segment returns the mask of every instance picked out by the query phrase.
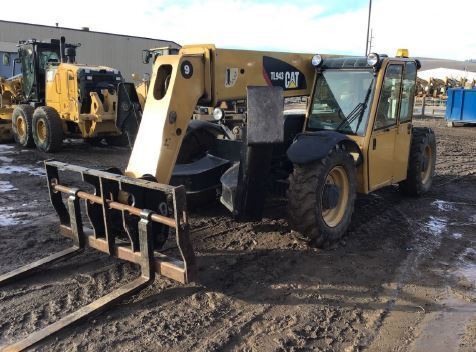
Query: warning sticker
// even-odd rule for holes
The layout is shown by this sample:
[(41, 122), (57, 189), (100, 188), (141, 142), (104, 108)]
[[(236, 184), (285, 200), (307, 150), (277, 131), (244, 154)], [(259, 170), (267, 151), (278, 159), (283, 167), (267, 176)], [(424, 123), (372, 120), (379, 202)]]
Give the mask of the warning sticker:
[(226, 68), (225, 77), (225, 87), (229, 88), (234, 86), (235, 85), (238, 78), (238, 68)]

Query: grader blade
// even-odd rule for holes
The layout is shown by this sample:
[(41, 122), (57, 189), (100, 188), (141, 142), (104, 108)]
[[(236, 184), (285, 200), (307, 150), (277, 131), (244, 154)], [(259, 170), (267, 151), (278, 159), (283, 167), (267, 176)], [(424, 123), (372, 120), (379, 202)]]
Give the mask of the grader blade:
[[(138, 264), (141, 269), (141, 276), (131, 282), (100, 298), (20, 341), (8, 346), (0, 347), (0, 351), (20, 351), (30, 347), (68, 326), (101, 312), (120, 300), (133, 294), (154, 281), (156, 273), (186, 284), (192, 280), (196, 269), (194, 252), (189, 239), (189, 227), (186, 209), (185, 190), (183, 186), (175, 187), (141, 179), (134, 179), (121, 175), (70, 165), (55, 161), (46, 161), (45, 165), (51, 202), (60, 219), (60, 233), (74, 241), (72, 247), (0, 276), (0, 286), (13, 282), (48, 264), (70, 257), (89, 247), (123, 260)], [(164, 235), (171, 229), (175, 230), (175, 238), (180, 259), (168, 256), (160, 252), (165, 242)], [(60, 171), (67, 173), (80, 173), (86, 189), (93, 189), (92, 192), (62, 184), (59, 177)], [(83, 208), (91, 226), (83, 226)], [(84, 207), (81, 206), (80, 200), (84, 200)]]

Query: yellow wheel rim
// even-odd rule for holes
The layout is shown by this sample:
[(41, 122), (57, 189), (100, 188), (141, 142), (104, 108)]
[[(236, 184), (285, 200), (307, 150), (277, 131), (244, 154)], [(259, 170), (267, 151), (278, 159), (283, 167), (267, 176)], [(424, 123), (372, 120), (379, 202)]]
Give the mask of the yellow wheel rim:
[(26, 134), (26, 123), (24, 117), (20, 115), (20, 116), (17, 117), (16, 122), (16, 127), (17, 135), (21, 137), (24, 137)]
[(431, 176), (431, 171), (433, 167), (432, 162), (433, 164), (432, 155), (432, 150), (430, 145), (426, 145), (423, 156), (425, 159), (424, 168), (422, 168), (421, 173), (421, 179), (423, 184), (425, 184), (430, 180)]
[(37, 130), (37, 136), (40, 142), (41, 143), (45, 142), (47, 137), (47, 128), (45, 122), (41, 119), (40, 118), (37, 122), (36, 128)]
[(321, 201), (322, 217), (327, 226), (331, 227), (335, 227), (339, 225), (344, 217), (347, 207), (349, 199), (349, 191), (350, 187), (347, 173), (343, 166), (336, 166), (332, 169), (331, 169), (326, 178), (325, 183), (337, 186), (339, 190), (339, 196), (336, 207), (329, 209), (323, 209)]

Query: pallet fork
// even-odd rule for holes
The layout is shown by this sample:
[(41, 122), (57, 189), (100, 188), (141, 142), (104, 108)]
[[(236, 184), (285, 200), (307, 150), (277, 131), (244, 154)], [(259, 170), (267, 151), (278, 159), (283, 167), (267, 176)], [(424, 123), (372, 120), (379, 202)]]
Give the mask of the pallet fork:
[[(87, 246), (121, 259), (140, 265), (142, 275), (129, 283), (100, 298), (46, 327), (11, 345), (0, 347), (0, 351), (20, 351), (29, 348), (48, 337), (71, 325), (101, 312), (120, 300), (137, 292), (154, 281), (156, 273), (183, 283), (191, 281), (196, 270), (194, 251), (189, 240), (189, 226), (187, 217), (185, 190), (183, 186), (175, 187), (140, 179), (135, 179), (107, 172), (70, 165), (55, 161), (45, 161), (50, 199), (60, 219), (61, 234), (73, 240), (73, 246), (32, 263), (0, 276), (0, 286), (16, 281), (47, 265), (73, 256), (81, 252)], [(164, 233), (164, 226), (175, 230), (176, 241), (181, 260), (167, 256), (153, 249), (161, 246), (166, 242), (163, 238), (157, 246), (157, 237)], [(60, 184), (59, 171), (80, 173), (83, 181), (94, 187), (94, 194)], [(84, 200), (86, 214), (93, 228), (83, 227), (80, 199)], [(160, 207), (164, 207), (164, 199), (169, 203), (173, 216), (165, 216), (158, 213)], [(129, 204), (117, 201), (121, 195), (128, 194)], [(122, 218), (122, 230), (117, 224), (118, 217)], [(63, 193), (67, 196), (66, 206), (63, 199)], [(127, 235), (119, 236), (119, 232)]]

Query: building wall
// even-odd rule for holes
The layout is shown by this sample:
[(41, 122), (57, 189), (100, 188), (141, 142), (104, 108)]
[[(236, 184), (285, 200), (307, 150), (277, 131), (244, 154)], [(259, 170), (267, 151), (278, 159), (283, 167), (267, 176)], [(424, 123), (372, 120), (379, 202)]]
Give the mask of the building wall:
[[(144, 65), (142, 62), (142, 50), (156, 47), (169, 46), (177, 48), (180, 46), (176, 43), (171, 41), (156, 39), (129, 36), (98, 32), (78, 30), (59, 27), (35, 25), (22, 23), (4, 21), (0, 21), (0, 53), (2, 46), (9, 46), (17, 44), (21, 40), (34, 39), (48, 41), (52, 38), (59, 38), (64, 35), (68, 43), (79, 43), (82, 45), (77, 50), (77, 56), (76, 61), (83, 64), (108, 66), (114, 68), (119, 69), (126, 81), (132, 81), (131, 74), (136, 73), (141, 76), (150, 72), (150, 65)], [(0, 67), (2, 64), (2, 55), (0, 54)], [(11, 69), (7, 76), (11, 75)]]

